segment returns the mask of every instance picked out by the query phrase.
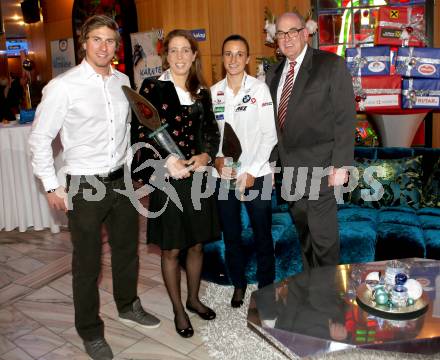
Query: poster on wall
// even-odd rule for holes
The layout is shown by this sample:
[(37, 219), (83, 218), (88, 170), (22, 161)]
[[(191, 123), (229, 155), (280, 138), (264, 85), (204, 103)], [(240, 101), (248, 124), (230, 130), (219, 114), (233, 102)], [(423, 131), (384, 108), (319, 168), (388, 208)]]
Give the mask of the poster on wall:
[(52, 74), (52, 78), (62, 73), (75, 66), (75, 55), (73, 38), (68, 38), (66, 39), (60, 39), (51, 41), (51, 52)]
[(146, 78), (159, 76), (162, 72), (162, 61), (160, 55), (163, 43), (163, 29), (157, 29), (147, 32), (130, 33), (132, 47), (132, 51), (134, 75), (135, 90), (139, 90), (144, 79)]

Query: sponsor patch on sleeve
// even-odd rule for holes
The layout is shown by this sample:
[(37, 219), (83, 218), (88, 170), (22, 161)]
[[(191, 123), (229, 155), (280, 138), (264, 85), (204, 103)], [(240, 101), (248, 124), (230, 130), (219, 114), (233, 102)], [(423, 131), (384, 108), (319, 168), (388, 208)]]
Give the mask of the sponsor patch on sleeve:
[(224, 114), (216, 114), (215, 116), (216, 120), (224, 120)]
[(263, 102), (262, 105), (262, 107), (268, 106), (272, 106), (274, 104), (271, 102)]

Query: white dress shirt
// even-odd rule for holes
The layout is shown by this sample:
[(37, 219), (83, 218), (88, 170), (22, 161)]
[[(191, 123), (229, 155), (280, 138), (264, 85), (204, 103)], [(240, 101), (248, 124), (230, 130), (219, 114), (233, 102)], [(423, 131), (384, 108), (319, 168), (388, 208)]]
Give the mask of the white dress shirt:
[[(281, 77), (278, 85), (277, 92), (277, 109), (281, 99), (282, 91), (283, 87), (289, 70), (291, 61), (288, 59), (286, 59)], [(298, 57), (295, 59), (296, 63), (294, 70), (294, 74), (293, 85), (296, 79), (307, 50), (307, 45), (306, 45)]]
[(176, 85), (173, 78), (170, 70), (168, 69), (160, 76), (158, 80), (165, 81), (170, 81), (173, 83), (177, 93), (179, 99), (180, 105), (190, 105), (194, 104), (194, 100), (191, 97), (191, 93), (183, 89)]
[(121, 85), (130, 86), (128, 77), (122, 73), (111, 68), (108, 78), (98, 74), (84, 59), (81, 64), (58, 76), (49, 82), (43, 90), (43, 96), (41, 102), (37, 108), (29, 141), (32, 158), (32, 164), (35, 175), (41, 179), (45, 190), (57, 188), (60, 184), (55, 172), (51, 143), (59, 132), (63, 148), (64, 172), (73, 175), (85, 175), (106, 174), (124, 164), (130, 139), (130, 131), (131, 113), (128, 102), (122, 90)]
[(217, 83), (211, 87), (211, 92), (213, 104), (213, 108), (221, 136), (220, 145), (220, 149), (217, 156), (223, 156), (222, 151), (224, 124), (226, 120), (229, 123), (239, 139), (242, 147), (242, 153), (239, 159), (241, 165), (237, 172), (237, 176), (246, 172), (255, 177), (260, 177), (271, 173), (269, 162), (270, 153), (277, 142), (277, 138), (272, 101), (269, 89), (265, 83), (245, 73), (239, 90), (235, 97), (232, 89), (228, 87), (226, 78)]

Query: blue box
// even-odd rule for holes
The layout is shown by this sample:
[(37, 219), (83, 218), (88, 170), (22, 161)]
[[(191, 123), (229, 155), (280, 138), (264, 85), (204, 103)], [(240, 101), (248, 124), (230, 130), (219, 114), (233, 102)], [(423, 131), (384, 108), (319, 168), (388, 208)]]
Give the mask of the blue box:
[(415, 78), (433, 78), (440, 79), (440, 48), (424, 48), (408, 47), (402, 48), (402, 47), (398, 49), (396, 64), (396, 73), (400, 74), (403, 76)]
[(377, 46), (375, 47), (364, 47), (346, 48), (346, 54), (345, 61), (350, 73), (354, 76), (365, 76), (390, 75), (390, 46)]
[(420, 108), (435, 109), (440, 109), (440, 79), (415, 79), (409, 78), (402, 81), (402, 108), (407, 109), (416, 109)]
[(19, 122), (20, 124), (24, 124), (32, 122), (34, 119), (36, 110), (35, 109), (31, 109), (29, 110), (21, 110), (20, 113), (20, 118)]

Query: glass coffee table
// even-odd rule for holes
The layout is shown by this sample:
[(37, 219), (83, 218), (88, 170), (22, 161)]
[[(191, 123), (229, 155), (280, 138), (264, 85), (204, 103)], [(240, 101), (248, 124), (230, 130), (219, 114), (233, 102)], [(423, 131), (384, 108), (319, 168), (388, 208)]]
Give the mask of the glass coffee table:
[(432, 355), (440, 352), (440, 261), (415, 258), (399, 260), (405, 264), (411, 278), (418, 280), (423, 286), (423, 297), (428, 305), (421, 313), (399, 316), (381, 316), (376, 312), (369, 311), (365, 306), (359, 306), (357, 298), (357, 289), (363, 284), (368, 273), (377, 271), (384, 275), (386, 262), (373, 262), (318, 268), (292, 276), (280, 282), (258, 290), (252, 294), (248, 312), (248, 325), (290, 358), (302, 357), (356, 348)]

